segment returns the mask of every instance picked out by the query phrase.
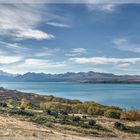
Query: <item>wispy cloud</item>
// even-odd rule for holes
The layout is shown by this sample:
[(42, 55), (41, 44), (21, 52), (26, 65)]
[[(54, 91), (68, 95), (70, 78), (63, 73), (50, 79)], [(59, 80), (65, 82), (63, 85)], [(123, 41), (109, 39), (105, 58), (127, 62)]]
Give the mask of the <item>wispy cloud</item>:
[(18, 44), (16, 43), (10, 43), (2, 41), (0, 41), (0, 45), (4, 45), (4, 47), (11, 49), (26, 49), (22, 47)]
[(44, 7), (44, 5), (40, 4), (0, 4), (0, 34), (1, 38), (3, 36), (12, 37), (18, 39), (38, 39), (36, 40), (50, 39), (54, 38), (54, 35), (51, 34), (40, 30), (39, 29), (40, 24), (43, 22), (43, 15), (42, 11)]
[(23, 59), (19, 56), (9, 56), (1, 55), (0, 58), (0, 64), (9, 64), (13, 63), (18, 62)]
[(128, 51), (138, 53), (140, 53), (140, 43), (134, 43), (129, 41), (125, 38), (119, 38), (115, 39), (111, 42), (115, 45), (115, 49), (116, 48), (123, 51)]
[[(1, 53), (0, 60), (0, 64), (9, 64), (19, 62), (19, 63), (23, 63), (23, 61), (28, 62), (30, 62), (27, 60), (35, 60), (34, 62), (37, 62), (36, 59), (37, 60), (39, 60), (37, 61), (41, 63), (40, 64), (43, 64), (45, 65), (47, 61), (46, 62), (46, 58), (53, 56), (59, 53), (60, 51), (60, 49), (58, 48), (53, 48), (41, 47), (41, 49), (39, 48), (31, 48), (28, 46), (23, 46), (18, 43), (10, 43), (2, 41), (0, 41), (0, 55)], [(36, 64), (36, 66), (38, 66), (40, 65), (37, 63)], [(18, 64), (16, 64), (15, 69), (17, 65)], [(43, 60), (44, 58), (44, 62)], [(41, 61), (39, 61), (40, 59)], [(33, 59), (30, 59), (31, 58)], [(26, 63), (25, 64), (26, 66)], [(7, 66), (8, 68), (8, 65)]]
[(29, 51), (30, 49), (31, 48), (24, 47), (17, 43), (9, 43), (4, 41), (0, 41), (0, 48), (1, 48), (0, 52), (4, 52), (2, 53), (7, 56), (12, 54), (13, 55), (20, 55), (25, 53)]
[(33, 67), (42, 66), (43, 68), (46, 67), (44, 68), (50, 67), (54, 67), (54, 68), (63, 66), (65, 65), (59, 62), (54, 62), (49, 60), (41, 59), (37, 59), (33, 58), (31, 59), (26, 59), (25, 61), (25, 65), (28, 66), (30, 65), (31, 67), (35, 66)]
[(76, 56), (86, 53), (88, 51), (84, 48), (73, 48), (70, 52), (65, 54), (65, 56)]
[(2, 70), (12, 73), (17, 73), (17, 69), (18, 69), (18, 73), (25, 73), (30, 71), (31, 72), (47, 72), (45, 73), (51, 72), (51, 73), (57, 69), (57, 70), (61, 69), (62, 70), (65, 66), (66, 68), (66, 66), (65, 62), (58, 62), (45, 59), (29, 58), (25, 59), (25, 60), (21, 62), (16, 64), (16, 68), (15, 65), (7, 65), (2, 67)]
[(19, 39), (34, 39), (38, 40), (49, 39), (47, 40), (55, 38), (54, 35), (46, 33), (42, 31), (38, 30), (29, 29), (25, 31), (23, 30), (24, 31), (19, 31), (15, 36)]
[(122, 63), (124, 64), (119, 64), (118, 67), (124, 69), (128, 69), (131, 65), (131, 63)]
[(92, 11), (96, 10), (108, 13), (111, 13), (117, 9), (115, 8), (119, 5), (115, 4), (109, 4), (111, 3), (105, 4), (95, 4), (89, 3), (85, 6), (87, 6), (88, 10)]
[(6, 65), (6, 66), (10, 64), (10, 65), (14, 63), (15, 63), (22, 61), (26, 56), (27, 58), (28, 54), (27, 52), (31, 51), (30, 50), (29, 48), (26, 48), (17, 43), (9, 43), (4, 41), (0, 41), (0, 55), (1, 53), (0, 58), (0, 65)]
[(51, 49), (46, 47), (42, 48), (43, 49), (36, 51), (38, 52), (33, 53), (33, 56), (36, 57), (42, 57), (55, 56), (60, 52), (62, 51), (58, 48)]
[(136, 63), (140, 63), (140, 58), (139, 57), (137, 58), (119, 58), (105, 57), (88, 57), (90, 58), (83, 57), (79, 58), (81, 57), (77, 58), (70, 58), (70, 61), (73, 61), (74, 63), (81, 64), (90, 64), (88, 63), (95, 64), (111, 64), (126, 63), (130, 63), (135, 64)]
[(67, 24), (55, 22), (47, 22), (46, 24), (56, 27), (65, 28), (70, 28), (72, 26)]

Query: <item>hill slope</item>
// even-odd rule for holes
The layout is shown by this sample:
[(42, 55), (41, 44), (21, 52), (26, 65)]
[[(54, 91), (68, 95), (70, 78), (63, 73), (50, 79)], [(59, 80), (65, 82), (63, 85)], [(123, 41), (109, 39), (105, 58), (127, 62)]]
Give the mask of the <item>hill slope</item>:
[[(89, 102), (83, 103), (79, 101), (74, 101), (55, 97), (47, 96), (43, 96), (35, 94), (29, 93), (24, 93), (14, 90), (8, 90), (0, 87), (0, 137), (6, 137), (7, 139), (10, 137), (23, 139), (27, 139), (35, 140), (42, 139), (57, 140), (63, 140), (61, 139), (70, 140), (89, 140), (94, 139), (98, 140), (110, 137), (115, 140), (121, 138), (129, 140), (134, 139), (140, 139), (140, 121), (121, 120), (112, 118), (108, 118), (102, 115), (90, 115), (86, 113), (77, 114), (77, 113), (67, 113), (61, 112), (64, 106), (63, 105), (68, 106), (69, 108), (68, 112), (70, 111), (70, 106), (72, 105), (77, 108), (76, 111), (80, 106), (82, 109), (88, 105), (88, 104), (96, 109), (110, 108), (109, 106), (105, 106), (94, 102)], [(49, 111), (51, 112), (46, 112), (48, 109), (44, 111), (40, 107), (32, 106), (32, 104), (37, 104), (38, 100), (40, 102), (44, 102), (49, 105), (53, 105)], [(30, 103), (28, 101), (28, 108), (23, 109), (19, 107), (22, 100), (22, 104), (23, 102), (22, 98), (26, 98)], [(123, 130), (115, 128), (114, 125), (118, 121), (125, 125), (126, 129)], [(14, 102), (10, 103), (8, 99), (13, 99)], [(54, 105), (58, 105), (59, 101), (59, 107), (55, 108)], [(127, 131), (129, 127), (131, 128), (131, 131)], [(117, 110), (120, 108), (114, 107), (112, 107)], [(6, 107), (3, 103), (7, 103)], [(92, 120), (93, 124), (89, 124)], [(57, 111), (58, 115), (56, 116)], [(85, 104), (86, 106), (82, 106)]]

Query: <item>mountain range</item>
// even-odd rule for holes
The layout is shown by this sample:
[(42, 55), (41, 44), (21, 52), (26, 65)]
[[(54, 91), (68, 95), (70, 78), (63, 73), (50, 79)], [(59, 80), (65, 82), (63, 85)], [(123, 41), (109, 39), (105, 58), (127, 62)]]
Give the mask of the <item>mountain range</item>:
[(8, 81), (14, 79), (14, 78), (16, 75), (2, 71), (1, 69), (0, 71), (0, 81)]
[(80, 72), (76, 73), (72, 72), (68, 72), (63, 74), (54, 74), (38, 73), (30, 72), (23, 74), (16, 74), (16, 75), (2, 71), (1, 69), (0, 71), (0, 79), (1, 83), (3, 81), (20, 82), (76, 82), (93, 83), (140, 83), (140, 76), (138, 75), (117, 75), (109, 73), (102, 73), (90, 71), (88, 72)]

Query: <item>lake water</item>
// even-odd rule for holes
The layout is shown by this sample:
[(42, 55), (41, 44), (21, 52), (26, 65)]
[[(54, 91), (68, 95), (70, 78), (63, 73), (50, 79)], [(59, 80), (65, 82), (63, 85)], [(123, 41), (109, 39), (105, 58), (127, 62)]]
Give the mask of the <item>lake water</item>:
[(131, 107), (135, 108), (140, 109), (140, 84), (94, 84), (80, 83), (60, 82), (0, 82), (0, 86), (3, 87), (10, 89), (15, 89), (20, 91), (36, 93), (43, 95), (54, 95), (54, 96), (66, 98), (71, 99), (78, 99), (82, 101), (96, 101), (96, 102), (108, 105), (116, 105), (125, 108), (131, 108)]

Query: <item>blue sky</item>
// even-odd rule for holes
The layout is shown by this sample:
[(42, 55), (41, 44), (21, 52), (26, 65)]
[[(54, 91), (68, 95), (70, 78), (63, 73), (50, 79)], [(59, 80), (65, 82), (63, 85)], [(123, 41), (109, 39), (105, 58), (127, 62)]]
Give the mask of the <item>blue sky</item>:
[(37, 72), (54, 73), (74, 72), (85, 71), (93, 71), (120, 74), (140, 74), (140, 15), (140, 4), (121, 3), (117, 4), (111, 3), (100, 4), (94, 3), (76, 3), (58, 4), (37, 3), (39, 4), (31, 3), (16, 3), (4, 4), (0, 3), (0, 69), (8, 72), (15, 73)]

